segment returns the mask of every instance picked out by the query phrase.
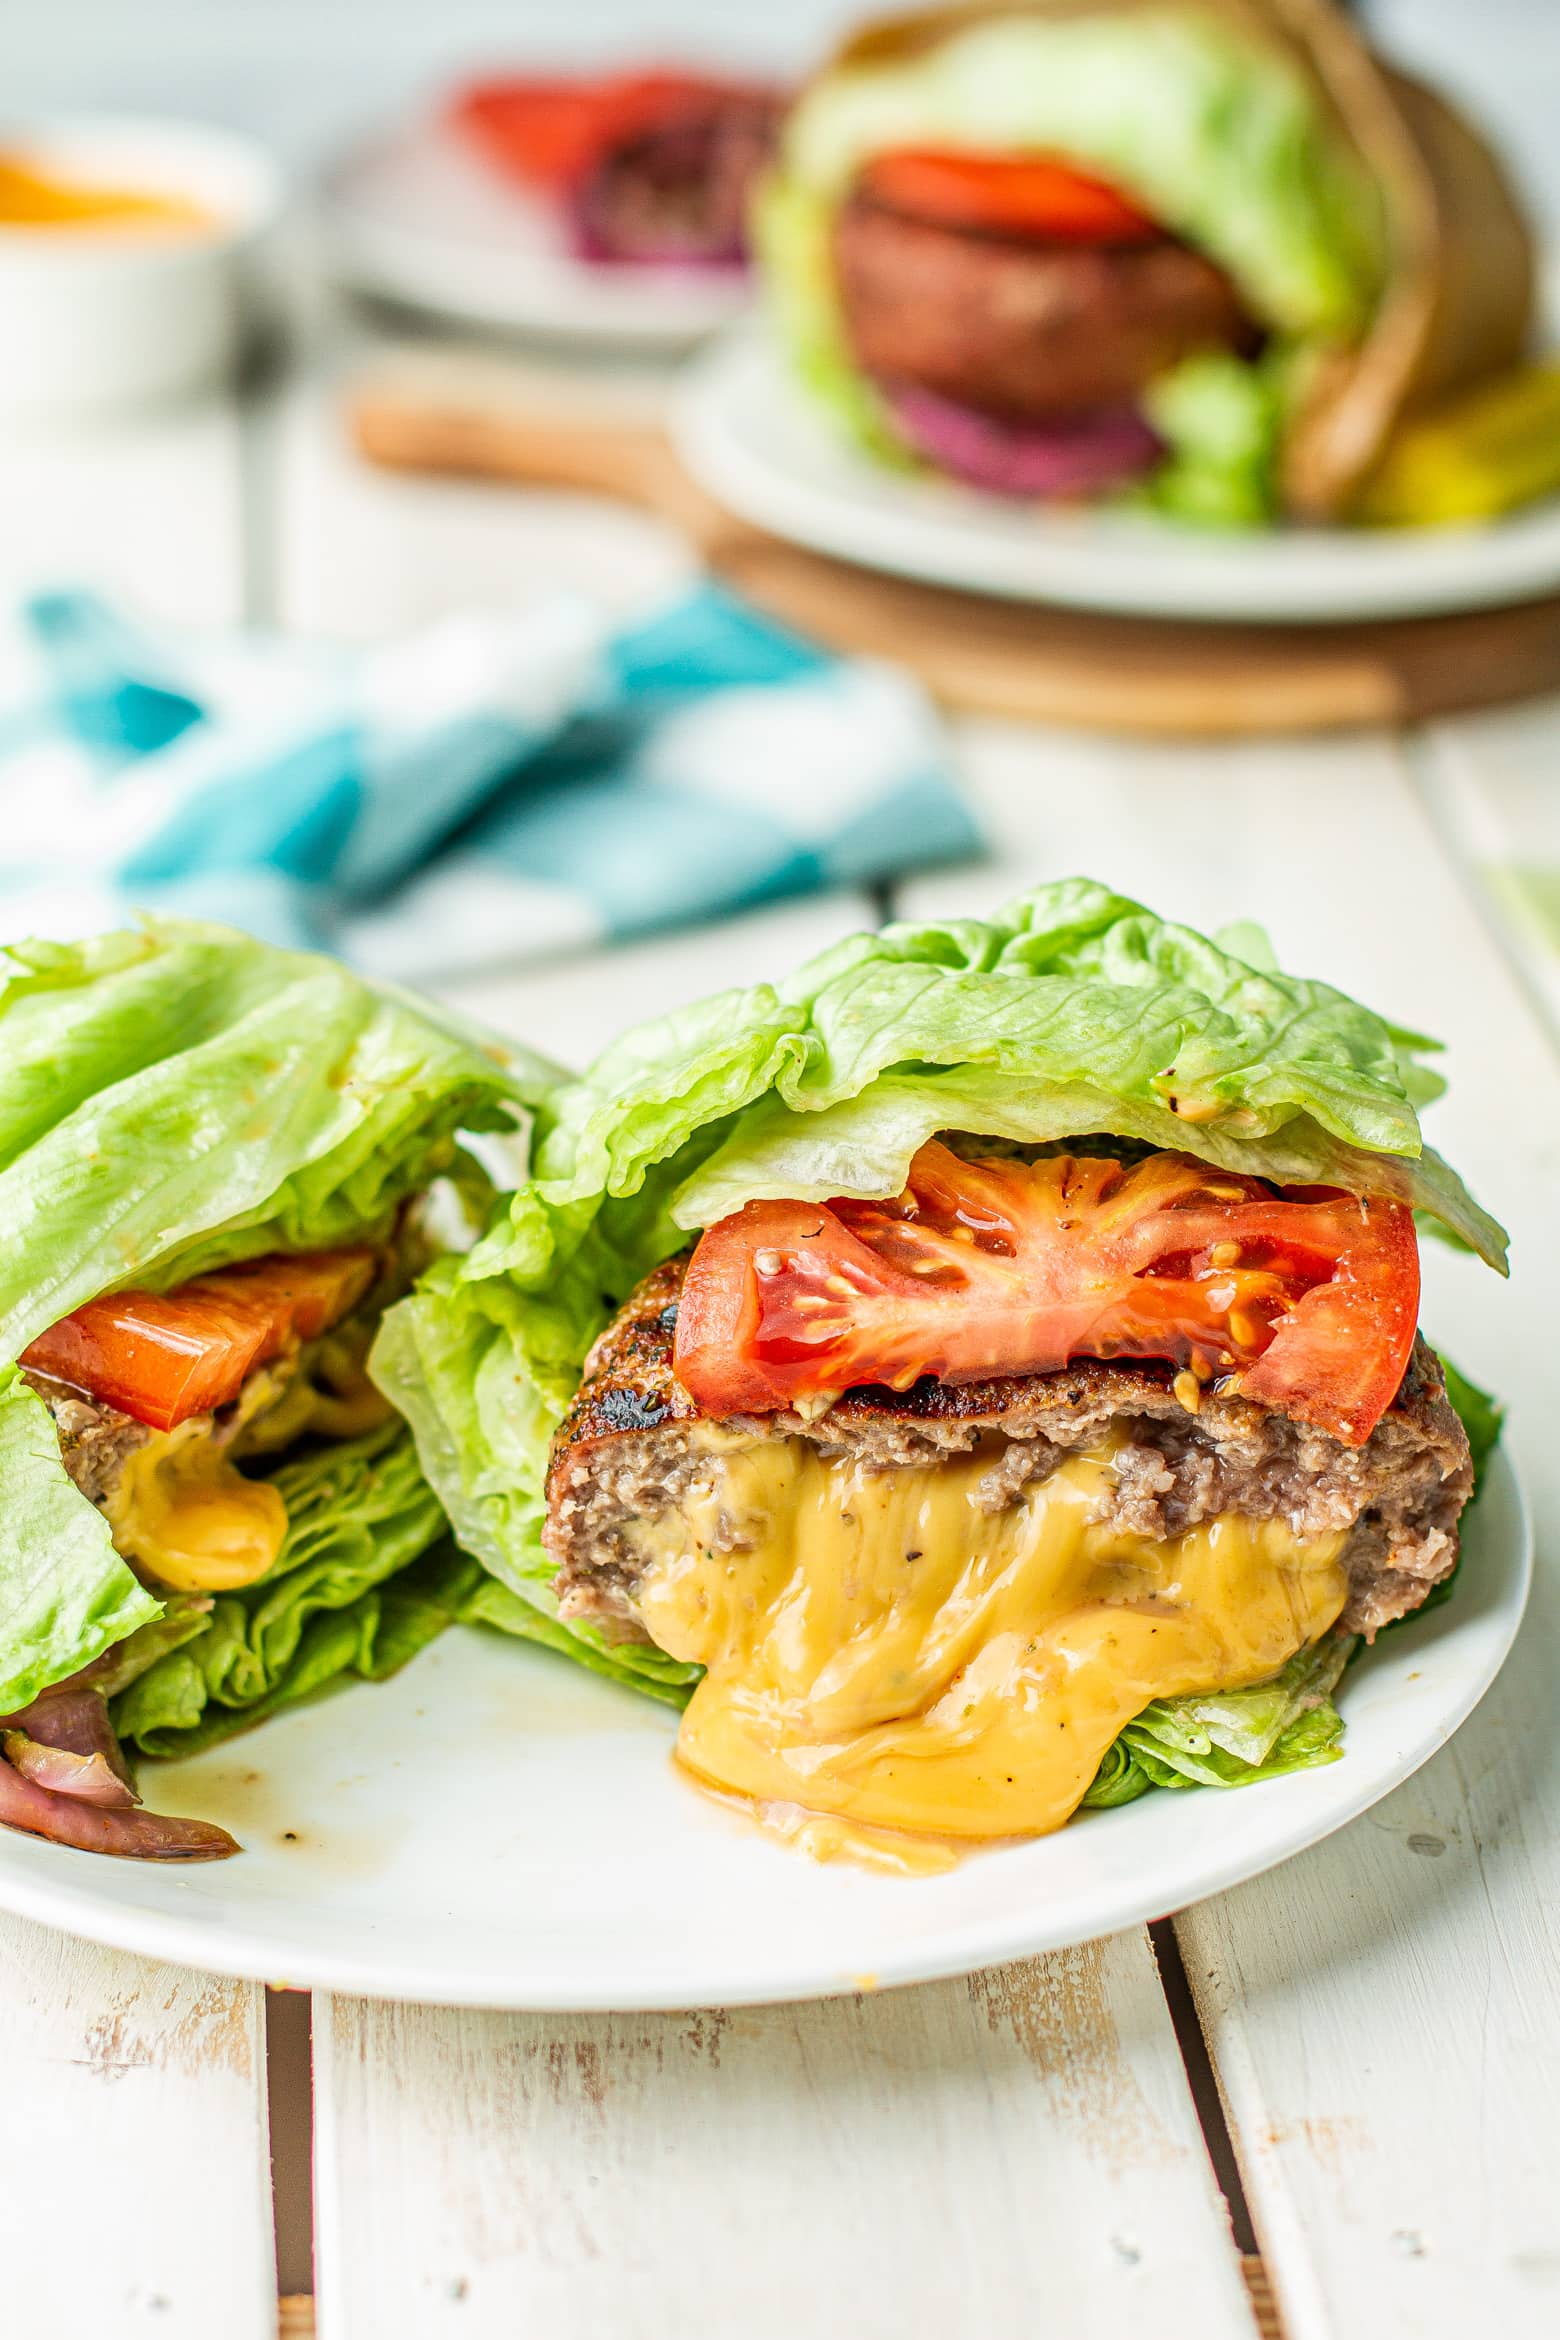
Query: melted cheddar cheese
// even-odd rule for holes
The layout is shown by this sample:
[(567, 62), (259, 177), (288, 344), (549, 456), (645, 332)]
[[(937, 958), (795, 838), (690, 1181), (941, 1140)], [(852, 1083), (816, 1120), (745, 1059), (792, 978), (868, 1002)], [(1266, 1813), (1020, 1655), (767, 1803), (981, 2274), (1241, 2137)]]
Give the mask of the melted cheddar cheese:
[(710, 1427), (700, 1434), (707, 1461), (678, 1511), (636, 1530), (647, 1564), (636, 1602), (646, 1630), (665, 1651), (708, 1668), (681, 1723), (679, 1758), (706, 1786), (738, 1796), (822, 1858), (850, 1849), (888, 1866), (936, 1866), (935, 1842), (1046, 1833), (1070, 1818), (1119, 1730), (1156, 1697), (1232, 1689), (1264, 1680), (1334, 1623), (1344, 1603), (1343, 1533), (1302, 1541), (1280, 1522), (1225, 1516), (1158, 1543), (1103, 1524), (1096, 1515), (1112, 1481), (1109, 1447), (1072, 1458), (994, 1513), (979, 1500), (989, 1454), (875, 1473), (796, 1441), (748, 1439)]
[(368, 1379), (360, 1357), (346, 1343), (327, 1335), (301, 1369), (289, 1374), (270, 1368), (251, 1374), (221, 1437), (211, 1415), (196, 1416), (168, 1432), (154, 1432), (128, 1455), (105, 1507), (117, 1551), (163, 1587), (200, 1592), (229, 1591), (257, 1581), (275, 1565), (288, 1532), (288, 1516), (280, 1492), (264, 1478), (245, 1476), (235, 1458), (273, 1454), (308, 1435), (341, 1440), (362, 1434), (384, 1420), (390, 1407)]
[(157, 1433), (129, 1454), (105, 1507), (117, 1550), (161, 1584), (177, 1590), (214, 1592), (234, 1589), (255, 1581), (275, 1564), (287, 1532), (288, 1518), (281, 1494), (264, 1479), (247, 1479), (236, 1468), (227, 1449), (212, 1438), (210, 1416), (199, 1416), (166, 1433)]

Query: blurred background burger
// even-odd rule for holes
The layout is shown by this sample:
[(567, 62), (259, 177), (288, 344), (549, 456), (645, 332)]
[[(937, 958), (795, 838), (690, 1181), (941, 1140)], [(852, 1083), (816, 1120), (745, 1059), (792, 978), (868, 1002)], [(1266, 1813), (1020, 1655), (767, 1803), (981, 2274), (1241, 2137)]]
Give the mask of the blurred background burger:
[(1347, 515), (1402, 417), (1516, 368), (1533, 334), (1534, 240), (1502, 164), (1464, 118), (1426, 88), (1382, 64), (1331, 0), (1012, 0), (887, 18), (857, 33), (801, 93), (759, 215), (781, 333), (796, 369), (846, 429), (888, 458), (917, 458), (972, 485), (1020, 497), (1080, 498), (1136, 485), (1167, 513), (1220, 524)]

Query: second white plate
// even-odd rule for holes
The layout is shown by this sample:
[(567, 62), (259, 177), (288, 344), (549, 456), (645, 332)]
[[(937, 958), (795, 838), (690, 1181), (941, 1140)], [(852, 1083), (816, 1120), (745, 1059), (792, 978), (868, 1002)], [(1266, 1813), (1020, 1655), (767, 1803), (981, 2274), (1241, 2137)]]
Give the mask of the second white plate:
[(1176, 526), (1153, 515), (1019, 503), (881, 466), (845, 440), (795, 384), (776, 344), (762, 329), (750, 326), (717, 345), (691, 367), (675, 407), (673, 425), (680, 456), (701, 486), (740, 517), (785, 538), (863, 566), (966, 590), (1127, 615), (1246, 622), (1302, 623), (1425, 615), (1513, 603), (1560, 589), (1560, 496), (1490, 527), (1431, 531), (1287, 530), (1223, 534)]

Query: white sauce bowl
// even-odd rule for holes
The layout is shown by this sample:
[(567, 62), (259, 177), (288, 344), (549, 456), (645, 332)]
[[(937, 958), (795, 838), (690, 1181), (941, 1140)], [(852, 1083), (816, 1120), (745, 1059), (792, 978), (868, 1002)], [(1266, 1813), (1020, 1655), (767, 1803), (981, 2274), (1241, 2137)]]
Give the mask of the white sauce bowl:
[(0, 123), (0, 154), (72, 188), (96, 186), (190, 201), (207, 215), (207, 223), (171, 232), (109, 222), (37, 227), (0, 221), (0, 408), (14, 415), (73, 415), (172, 398), (214, 386), (230, 374), (241, 345), (243, 266), (248, 250), (279, 213), (280, 178), (263, 148), (240, 136), (196, 125), (128, 116), (81, 117)]

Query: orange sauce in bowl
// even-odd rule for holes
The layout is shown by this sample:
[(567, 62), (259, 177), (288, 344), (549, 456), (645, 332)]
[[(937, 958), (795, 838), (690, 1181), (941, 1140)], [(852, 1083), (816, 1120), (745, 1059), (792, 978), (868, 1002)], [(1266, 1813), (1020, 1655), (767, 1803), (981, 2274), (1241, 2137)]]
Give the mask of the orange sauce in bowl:
[(55, 232), (111, 230), (165, 236), (187, 236), (209, 231), (215, 223), (212, 213), (188, 197), (96, 182), (59, 179), (20, 155), (0, 153), (0, 231), (21, 228)]

